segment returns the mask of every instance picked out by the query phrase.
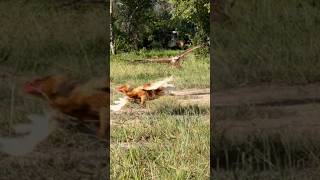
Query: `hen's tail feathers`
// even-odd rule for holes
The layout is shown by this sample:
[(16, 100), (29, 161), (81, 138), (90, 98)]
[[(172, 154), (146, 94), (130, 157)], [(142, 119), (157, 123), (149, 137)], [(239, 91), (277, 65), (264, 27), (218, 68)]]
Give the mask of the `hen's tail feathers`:
[(122, 97), (124, 98), (119, 98), (119, 100), (113, 102), (115, 103), (114, 105), (110, 105), (110, 109), (115, 112), (121, 110), (121, 108), (125, 106), (128, 102), (128, 100), (129, 102), (128, 97)]
[(163, 79), (165, 80), (155, 82), (150, 84), (150, 85), (144, 87), (144, 90), (155, 90), (161, 88), (172, 88), (176, 87), (174, 85), (169, 83), (169, 82), (173, 81), (173, 76), (170, 76), (170, 77)]

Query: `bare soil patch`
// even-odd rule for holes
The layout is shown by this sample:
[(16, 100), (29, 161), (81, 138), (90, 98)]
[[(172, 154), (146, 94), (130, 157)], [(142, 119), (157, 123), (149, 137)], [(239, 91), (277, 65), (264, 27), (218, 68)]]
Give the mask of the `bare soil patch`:
[(239, 138), (248, 136), (254, 133), (265, 133), (270, 134), (282, 132), (298, 137), (302, 136), (315, 137), (319, 137), (320, 133), (320, 123), (319, 119), (320, 115), (320, 84), (318, 83), (312, 84), (291, 86), (271, 84), (227, 90), (214, 93), (214, 102), (216, 109), (214, 114), (215, 118), (216, 127), (222, 131), (224, 131), (226, 136), (232, 136), (232, 138)]

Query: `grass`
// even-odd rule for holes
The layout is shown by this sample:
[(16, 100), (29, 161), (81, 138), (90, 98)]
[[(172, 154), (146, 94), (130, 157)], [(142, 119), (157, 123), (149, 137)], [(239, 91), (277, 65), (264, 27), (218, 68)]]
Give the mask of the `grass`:
[(280, 2), (275, 0), (267, 1), (250, 0), (248, 1), (239, 1), (230, 11), (231, 23), (223, 25), (216, 25), (213, 32), (214, 39), (211, 43), (214, 53), (214, 81), (217, 88), (228, 88), (237, 87), (241, 85), (255, 84), (263, 82), (283, 82), (289, 84), (297, 84), (315, 82), (320, 80), (320, 72), (317, 70), (320, 68), (319, 55), (320, 40), (317, 34), (320, 25), (319, 21), (320, 17), (319, 8), (319, 4), (313, 5), (311, 1), (287, 1), (285, 0)]
[[(0, 34), (0, 115), (0, 135), (10, 135), (14, 124), (30, 121), (25, 117), (31, 113), (42, 113), (47, 106), (42, 100), (26, 97), (21, 91), (23, 82), (36, 75), (45, 75), (51, 73), (69, 72), (79, 78), (92, 78), (105, 76), (107, 56), (106, 51), (105, 11), (104, 7), (98, 5), (81, 7), (59, 7), (59, 2), (46, 2), (0, 1), (0, 8), (1, 25)], [(112, 158), (111, 169), (113, 178), (158, 179), (169, 179), (173, 177), (180, 179), (194, 178), (203, 179), (209, 177), (209, 122), (208, 107), (189, 106), (185, 107), (179, 104), (169, 104), (175, 100), (163, 99), (150, 104), (151, 113), (133, 115), (128, 114), (112, 117), (123, 125), (112, 127)], [(33, 152), (25, 156), (15, 157), (0, 152), (0, 176), (9, 179), (46, 179), (50, 178), (61, 179), (78, 179), (82, 178), (91, 179), (105, 179), (106, 165), (106, 150), (103, 144), (98, 142), (87, 135), (75, 132), (71, 129), (62, 129), (58, 128), (47, 140), (39, 144)], [(165, 65), (152, 64), (132, 65), (124, 60), (146, 57), (175, 55), (179, 51), (139, 51), (130, 53), (122, 53), (112, 58), (112, 65), (111, 74), (114, 85), (125, 83), (139, 84), (160, 79), (170, 75), (175, 76), (175, 84), (180, 88), (198, 88), (209, 87), (209, 56), (190, 56), (179, 70), (170, 68)], [(122, 148), (125, 143), (133, 146), (130, 148)], [(132, 124), (134, 119), (139, 119), (138, 123)], [(171, 107), (171, 111), (166, 110)]]
[[(0, 135), (11, 135), (13, 124), (28, 122), (27, 115), (31, 113), (43, 113), (42, 109), (48, 107), (41, 100), (25, 97), (21, 91), (22, 83), (35, 75), (44, 75), (50, 73), (58, 73), (67, 71), (80, 78), (102, 77), (106, 71), (105, 13), (105, 9), (100, 6), (81, 8), (56, 8), (58, 4), (54, 4), (16, 1), (1, 1), (0, 5), (1, 27), (0, 32), (0, 66), (1, 70), (0, 89), (0, 119)], [(185, 107), (179, 104), (169, 104), (175, 100), (162, 99), (149, 105), (151, 113), (141, 114), (137, 117), (131, 114), (118, 115), (113, 119), (124, 123), (124, 125), (112, 127), (112, 178), (159, 179), (168, 179), (174, 177), (181, 179), (195, 178), (202, 179), (209, 177), (209, 122), (208, 107), (189, 106)], [(106, 163), (106, 150), (104, 146), (86, 135), (65, 129), (57, 129), (48, 139), (37, 146), (34, 152), (22, 157), (15, 157), (0, 153), (0, 176), (9, 179), (30, 179), (39, 178), (44, 179), (52, 177), (59, 179), (73, 178), (105, 179)], [(170, 75), (175, 76), (175, 84), (180, 88), (198, 88), (209, 87), (209, 56), (190, 56), (179, 70), (171, 68), (165, 65), (152, 64), (132, 65), (125, 61), (143, 57), (166, 56), (175, 55), (179, 51), (139, 51), (130, 53), (122, 53), (112, 58), (111, 76), (114, 84), (129, 83), (135, 85), (160, 79)], [(132, 144), (131, 148), (122, 148), (124, 143)], [(132, 119), (139, 119), (138, 123), (132, 124)], [(171, 112), (166, 110), (172, 108)]]
[[(142, 116), (137, 123), (112, 128), (112, 132), (113, 148), (111, 149), (112, 159), (112, 177), (115, 179), (170, 179), (174, 178), (179, 179), (203, 179), (208, 178), (209, 166), (208, 158), (209, 156), (209, 137), (209, 126), (208, 117), (186, 116), (178, 118), (174, 116), (164, 114), (154, 115), (150, 115)], [(120, 147), (125, 143), (129, 144), (127, 148)]]
[(97, 6), (93, 8), (88, 7), (86, 10), (68, 9), (58, 8), (57, 5), (52, 5), (45, 3), (24, 3), (21, 1), (2, 1), (0, 4), (0, 13), (2, 21), (2, 28), (0, 30), (0, 59), (1, 65), (10, 68), (14, 72), (22, 74), (33, 72), (40, 73), (57, 70), (64, 71), (68, 70), (78, 75), (85, 74), (89, 76), (101, 74), (101, 72), (105, 72), (106, 57), (105, 52), (105, 33), (104, 24), (106, 23), (104, 18), (105, 10), (102, 6)]
[[(0, 1), (1, 26), (0, 31), (0, 134), (10, 134), (13, 123), (29, 121), (24, 117), (30, 113), (42, 113), (42, 108), (46, 106), (40, 101), (24, 97), (20, 91), (22, 82), (35, 74), (46, 74), (52, 72), (70, 71), (80, 77), (88, 78), (105, 75), (105, 63), (107, 59), (105, 53), (105, 9), (99, 6), (79, 9), (75, 8), (57, 8), (39, 3), (24, 3), (20, 1)], [(218, 90), (265, 82), (283, 82), (289, 84), (300, 84), (316, 82), (320, 80), (319, 41), (318, 33), (320, 16), (318, 3), (312, 4), (311, 0), (303, 1), (269, 1), (250, 0), (238, 1), (230, 11), (231, 23), (215, 26), (211, 43), (214, 53), (212, 68), (214, 68), (213, 82)], [(169, 179), (173, 177), (177, 179), (207, 179), (209, 175), (209, 106), (177, 104), (175, 99), (163, 98), (147, 104), (150, 112), (133, 114), (131, 113), (113, 114), (111, 118), (115, 123), (112, 128), (111, 173), (113, 178), (124, 179)], [(273, 135), (256, 132), (243, 139), (230, 138), (223, 129), (215, 129), (214, 141), (216, 154), (214, 163), (220, 169), (215, 169), (213, 175), (218, 179), (305, 179), (312, 177), (319, 177), (319, 140), (306, 137), (292, 138), (283, 131)], [(24, 157), (13, 157), (0, 153), (0, 176), (10, 179), (28, 179), (54, 177), (61, 179), (72, 177), (76, 179), (83, 175), (93, 179), (104, 179), (105, 163), (105, 150), (102, 144), (81, 134), (59, 129), (56, 133), (52, 134), (47, 141), (39, 145), (33, 153)], [(142, 51), (122, 53), (111, 57), (111, 67), (112, 89), (116, 85), (126, 83), (136, 85), (173, 75), (178, 89), (195, 88), (208, 88), (210, 78), (209, 71), (210, 65), (208, 56), (190, 55), (180, 70), (161, 64), (129, 64), (131, 60), (153, 57), (172, 56), (180, 51)], [(215, 115), (224, 123), (235, 119), (234, 123), (254, 121), (260, 118), (278, 118), (284, 115), (295, 116), (294, 112), (289, 114), (278, 109), (255, 109), (248, 106), (237, 109), (217, 110)], [(117, 98), (118, 94), (112, 94), (112, 99)]]
[(253, 179), (257, 178), (268, 179), (292, 179), (292, 177), (296, 177), (298, 179), (304, 179), (307, 173), (311, 178), (319, 177), (318, 171), (319, 163), (319, 141), (312, 137), (306, 136), (302, 136), (298, 138), (284, 129), (280, 132), (275, 134), (262, 133), (260, 132), (253, 133), (241, 140), (237, 140), (225, 137), (223, 132), (215, 133), (214, 141), (215, 143), (215, 157), (213, 161), (215, 162), (215, 178), (231, 175), (231, 179), (239, 178), (240, 179)]
[[(169, 97), (165, 97), (149, 102), (147, 106), (148, 112), (138, 114), (132, 113), (112, 114), (111, 121), (114, 122), (111, 133), (111, 178), (117, 179), (208, 179), (209, 175), (209, 106), (199, 105), (183, 105), (177, 102), (177, 99)], [(209, 69), (209, 58), (206, 56), (200, 56), (192, 55), (187, 58), (180, 69), (173, 68), (165, 64), (133, 64), (128, 62), (149, 57), (166, 57), (176, 55), (179, 51), (162, 50), (162, 51), (151, 50), (127, 53), (122, 53), (111, 57), (111, 69), (112, 87), (124, 83), (128, 83), (134, 86), (142, 84), (146, 82), (158, 80), (173, 75), (174, 77), (174, 83), (178, 89), (195, 88), (208, 88), (210, 80)], [(119, 94), (113, 94), (112, 99), (118, 98)]]
[[(105, 50), (105, 35), (105, 10), (103, 6), (99, 5), (79, 9), (75, 7), (58, 8), (59, 2), (52, 3), (48, 1), (40, 2), (31, 1), (26, 2), (17, 0), (18, 1), (0, 1), (0, 8), (1, 25), (0, 34), (0, 135), (9, 135), (13, 133), (12, 127), (17, 123), (28, 122), (27, 115), (33, 113), (42, 114), (47, 105), (42, 100), (26, 97), (22, 92), (22, 83), (37, 75), (42, 76), (52, 73), (68, 72), (80, 78), (92, 78), (105, 76), (107, 56)], [(103, 144), (85, 134), (76, 133), (72, 130), (57, 129), (47, 140), (39, 144), (32, 153), (17, 158), (0, 152), (0, 177), (6, 179), (66, 179), (106, 179), (106, 155), (106, 150)]]
[[(320, 39), (317, 35), (320, 23), (319, 3), (314, 1), (290, 1), (286, 0), (280, 1), (273, 0), (267, 1), (250, 0), (246, 1), (236, 1), (235, 5), (229, 9), (230, 21), (223, 24), (215, 24), (211, 43), (213, 51), (213, 60), (211, 65), (213, 69), (213, 81), (216, 89), (221, 91), (242, 86), (258, 85), (262, 83), (278, 83), (290, 85), (314, 83), (320, 81), (320, 66), (319, 55)], [(254, 127), (253, 132), (248, 133), (245, 137), (239, 138), (241, 132), (236, 131), (230, 132), (231, 127), (216, 127), (212, 138), (215, 146), (213, 150), (214, 158), (213, 163), (216, 167), (213, 171), (214, 178), (221, 179), (319, 179), (319, 150), (320, 144), (316, 135), (301, 135), (295, 131), (286, 132), (287, 128), (283, 127), (276, 133), (269, 133), (274, 130), (271, 125), (269, 129), (262, 130), (253, 124), (261, 125), (273, 119), (273, 126), (279, 126), (299, 115), (306, 120), (312, 119), (304, 114), (304, 108), (290, 112), (285, 107), (273, 108), (261, 108), (246, 106), (242, 106), (238, 108), (217, 108), (214, 113), (216, 124), (225, 123), (234, 126), (245, 124)], [(292, 124), (292, 130), (298, 130), (302, 126), (308, 126), (311, 132), (317, 127), (310, 127), (307, 122), (300, 122), (301, 126)]]
[[(308, 123), (308, 121), (312, 117), (304, 117), (303, 113), (304, 109), (301, 110), (285, 109), (289, 107), (254, 107), (246, 105), (235, 108), (217, 108), (214, 115), (217, 124), (213, 131), (214, 133), (212, 140), (214, 144), (213, 152), (214, 177), (217, 178), (244, 179), (292, 179), (293, 176), (297, 179), (302, 179), (306, 176), (314, 178), (319, 177), (318, 171), (320, 154), (319, 153), (320, 143), (318, 139), (318, 135), (310, 132), (317, 131), (315, 126)], [(298, 115), (307, 122), (299, 122), (299, 125), (295, 124), (293, 119)], [(301, 132), (302, 127), (307, 127), (307, 130)], [(220, 124), (221, 123), (230, 124), (226, 126)], [(315, 109), (319, 105), (313, 105)]]
[(111, 57), (111, 71), (110, 75), (112, 80), (114, 84), (128, 83), (132, 85), (139, 85), (149, 81), (153, 81), (161, 79), (172, 75), (175, 80), (175, 85), (179, 88), (209, 88), (210, 76), (209, 56), (195, 56), (191, 54), (183, 63), (183, 68), (179, 70), (175, 68), (162, 64), (153, 63), (143, 64), (130, 64), (131, 60), (135, 60), (150, 57), (165, 57), (177, 55), (180, 51), (157, 51), (153, 50), (153, 51), (125, 53), (123, 53)]

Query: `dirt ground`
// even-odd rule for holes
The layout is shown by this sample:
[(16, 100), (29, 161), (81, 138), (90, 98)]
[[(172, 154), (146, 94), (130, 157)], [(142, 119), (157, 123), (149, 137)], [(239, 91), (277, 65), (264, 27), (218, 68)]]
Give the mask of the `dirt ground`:
[[(215, 92), (212, 92), (214, 99), (214, 105), (216, 112), (215, 121), (217, 126), (223, 128), (228, 128), (228, 131), (235, 131), (243, 133), (248, 133), (252, 130), (261, 129), (269, 131), (276, 131), (284, 128), (289, 129), (303, 133), (314, 133), (319, 132), (320, 124), (319, 120), (320, 114), (320, 83), (314, 83), (316, 84), (298, 85), (292, 86), (277, 84), (266, 84), (257, 86), (245, 87)], [(177, 90), (173, 92), (174, 96), (177, 97), (178, 101), (184, 104), (203, 104), (210, 105), (210, 88), (206, 89), (191, 89)], [(142, 113), (148, 111), (145, 109), (138, 109), (136, 110), (132, 110)]]
[[(107, 150), (105, 144), (100, 142), (96, 139), (87, 134), (81, 133), (73, 129), (67, 129), (58, 128), (34, 148), (33, 152), (20, 156), (13, 156), (0, 151), (0, 179), (50, 179), (51, 176), (57, 179), (66, 179), (66, 177), (74, 179), (106, 179), (106, 169), (109, 169), (105, 160), (107, 156)], [(45, 103), (41, 101), (34, 103), (35, 99), (27, 97), (21, 91), (22, 84), (26, 81), (34, 77), (33, 73), (23, 75), (14, 73), (0, 67), (0, 70), (4, 70), (0, 74), (0, 90), (1, 94), (0, 113), (0, 133), (2, 136), (11, 134), (11, 125), (18, 123), (29, 123), (26, 116), (31, 113), (42, 115), (41, 109), (47, 107)]]
[[(320, 83), (315, 83), (311, 84), (290, 86), (281, 84), (266, 84), (254, 86), (241, 87), (236, 89), (224, 90), (212, 93), (214, 97), (215, 117), (215, 124), (217, 128), (226, 130), (228, 135), (237, 137), (246, 136), (254, 132), (261, 131), (269, 133), (285, 132), (299, 136), (319, 137), (320, 133)], [(183, 104), (195, 104), (210, 105), (210, 88), (205, 89), (191, 89), (177, 90), (173, 92), (174, 96)], [(142, 112), (147, 110), (141, 109), (136, 111)]]
[[(215, 111), (213, 115), (215, 116), (215, 126), (226, 131), (227, 136), (239, 138), (244, 137), (254, 132), (261, 131), (269, 133), (282, 132), (287, 132), (298, 137), (301, 136), (308, 136), (318, 138), (320, 134), (320, 124), (319, 120), (320, 114), (320, 83), (292, 86), (277, 84), (269, 84), (212, 92), (214, 98), (214, 102)], [(43, 150), (50, 147), (50, 142), (45, 142), (39, 145), (35, 152), (23, 158), (15, 158), (0, 153), (1, 159), (1, 164), (15, 164), (22, 168), (29, 167), (33, 167), (39, 164), (50, 164), (51, 161), (56, 164), (61, 163), (66, 160), (71, 167), (76, 167), (74, 173), (82, 172), (86, 175), (86, 169), (100, 169), (93, 174), (87, 175), (93, 177), (99, 177), (103, 176), (101, 172), (106, 168), (100, 159), (105, 156), (105, 149), (101, 146), (102, 144), (95, 141), (96, 144), (90, 147), (85, 145), (92, 140), (86, 140), (80, 137), (74, 137), (69, 141), (62, 147), (51, 148), (51, 153), (47, 154), (43, 154)], [(197, 104), (210, 105), (210, 89), (186, 89), (182, 90), (177, 90), (173, 92), (174, 96), (183, 104)], [(77, 166), (76, 163), (85, 152), (89, 152), (88, 158), (83, 158), (87, 163), (87, 167)], [(82, 148), (69, 148), (70, 152), (78, 150), (79, 156), (73, 152), (74, 156), (64, 157), (65, 149), (73, 145), (77, 145)], [(48, 141), (65, 141), (61, 137), (53, 134)], [(38, 157), (37, 162), (32, 164), (27, 158)], [(145, 113), (147, 109), (138, 109), (131, 112), (136, 111), (139, 113)], [(6, 81), (8, 77), (6, 74), (1, 74), (2, 81)], [(16, 177), (10, 169), (5, 169), (6, 173), (10, 173), (12, 177)], [(123, 148), (127, 148), (133, 144), (123, 144)], [(96, 152), (95, 148), (99, 149), (99, 155), (95, 154), (89, 154)], [(60, 160), (54, 159), (58, 153), (61, 158)], [(21, 81), (26, 77), (15, 77)], [(30, 177), (41, 172), (30, 173)], [(89, 162), (88, 159), (94, 159), (95, 162)], [(95, 164), (100, 161), (102, 164)], [(96, 167), (91, 167), (93, 163)], [(47, 167), (54, 167), (49, 165)]]
[(267, 84), (256, 86), (246, 87), (218, 92), (214, 93), (215, 115), (216, 128), (225, 129), (228, 135), (236, 137), (246, 136), (257, 131), (269, 133), (283, 132), (296, 136), (302, 136), (319, 137), (320, 133), (320, 123), (319, 119), (320, 115), (320, 84), (318, 83), (312, 84), (291, 86), (276, 84)]

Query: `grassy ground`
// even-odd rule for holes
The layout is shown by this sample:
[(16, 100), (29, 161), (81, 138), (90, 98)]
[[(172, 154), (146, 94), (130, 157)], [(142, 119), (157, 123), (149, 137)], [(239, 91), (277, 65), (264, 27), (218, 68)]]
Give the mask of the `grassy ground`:
[[(43, 109), (47, 108), (46, 104), (38, 99), (26, 97), (21, 91), (23, 82), (37, 75), (41, 76), (51, 73), (69, 72), (80, 78), (90, 78), (101, 77), (105, 75), (107, 58), (105, 51), (106, 46), (105, 39), (105, 8), (99, 4), (83, 7), (60, 7), (60, 3), (53, 3), (29, 1), (18, 1), (0, 1), (0, 8), (1, 25), (0, 32), (0, 128), (0, 135), (12, 135), (12, 126), (17, 123), (28, 122), (26, 115), (33, 113), (43, 113)], [(46, 141), (38, 145), (33, 153), (20, 157), (14, 157), (0, 152), (0, 179), (84, 179), (106, 179), (106, 155), (106, 150), (103, 143), (73, 130), (57, 129)]]
[(163, 64), (152, 63), (144, 64), (129, 64), (133, 60), (155, 57), (166, 57), (178, 55), (179, 51), (158, 51), (155, 50), (151, 51), (144, 51), (129, 53), (125, 53), (113, 56), (111, 62), (111, 79), (115, 84), (128, 83), (135, 85), (139, 85), (142, 83), (156, 80), (173, 75), (175, 80), (175, 85), (179, 88), (209, 88), (210, 74), (209, 57), (201, 56), (197, 56), (193, 54), (190, 54), (189, 59), (183, 62), (183, 68), (179, 70)]
[[(246, 1), (240, 0), (228, 11), (231, 21), (224, 24), (216, 24), (213, 33), (214, 40), (210, 42), (214, 50), (213, 64), (214, 72), (213, 81), (217, 90), (230, 89), (246, 86), (250, 91), (250, 86), (259, 86), (259, 84), (285, 84), (290, 85), (317, 83), (320, 79), (320, 71), (319, 50), (320, 40), (317, 34), (320, 24), (319, 3), (314, 1), (262, 1), (252, 0)], [(311, 132), (317, 129), (317, 125), (309, 125), (308, 120), (318, 124), (318, 120), (312, 118), (308, 113), (317, 109), (319, 104), (310, 104), (310, 111), (303, 106), (299, 106), (293, 110), (283, 105), (277, 108), (267, 107), (258, 108), (244, 105), (234, 109), (221, 108), (216, 110), (214, 114), (216, 122), (221, 124), (230, 123), (229, 127), (217, 127), (214, 131), (215, 156), (214, 163), (217, 167), (214, 172), (214, 177), (220, 179), (319, 179), (319, 142)], [(241, 124), (252, 125), (255, 131), (246, 138), (239, 140), (238, 136), (242, 133), (238, 131), (229, 132), (232, 126), (237, 126)], [(278, 133), (270, 134), (274, 126), (280, 126), (290, 121), (289, 126), (294, 130), (304, 127), (310, 128), (304, 132), (302, 137), (297, 138), (300, 133), (286, 132), (288, 128), (284, 127), (280, 128)], [(255, 126), (266, 123), (274, 124), (264, 131)], [(240, 99), (250, 97), (250, 94), (243, 95), (235, 90), (234, 93), (238, 95)], [(299, 116), (299, 125), (295, 125), (294, 120)], [(296, 115), (284, 115), (289, 112)], [(226, 136), (227, 132), (233, 136)], [(300, 87), (302, 92), (305, 87)]]
[[(111, 152), (111, 171), (113, 179), (207, 179), (209, 175), (209, 106), (187, 106), (177, 103), (175, 98), (164, 98), (147, 103), (147, 108), (150, 112), (140, 113), (132, 113), (112, 114), (111, 119), (112, 123), (111, 140), (112, 147)], [(112, 57), (111, 68), (112, 88), (117, 85), (124, 83), (128, 83), (132, 85), (140, 85), (146, 82), (158, 80), (173, 75), (174, 77), (174, 83), (178, 89), (195, 88), (208, 88), (210, 79), (209, 70), (209, 58), (205, 56), (199, 56), (191, 55), (183, 64), (182, 70), (170, 67), (165, 64), (130, 64), (129, 61), (149, 57), (171, 56), (177, 54), (177, 51), (142, 51), (133, 53), (124, 53)], [(112, 99), (119, 97), (119, 94), (113, 93)]]
[(0, 28), (0, 63), (2, 68), (6, 68), (17, 74), (24, 75), (32, 73), (37, 73), (61, 71), (70, 71), (80, 76), (90, 76), (102, 74), (105, 70), (106, 58), (105, 33), (105, 9), (100, 5), (83, 9), (77, 9), (70, 7), (66, 9), (57, 4), (43, 3), (24, 3), (21, 1), (1, 1), (0, 4), (2, 28)]
[[(33, 113), (43, 113), (43, 109), (48, 108), (42, 100), (26, 97), (21, 91), (22, 83), (36, 75), (45, 75), (51, 73), (69, 72), (80, 78), (94, 78), (104, 76), (106, 70), (105, 15), (105, 9), (100, 5), (73, 7), (61, 7), (59, 3), (38, 3), (34, 1), (27, 3), (20, 1), (0, 1), (0, 13), (2, 28), (0, 28), (0, 116), (0, 135), (12, 135), (12, 128), (16, 123), (27, 122), (26, 115)], [(168, 179), (174, 177), (182, 179), (191, 178), (205, 179), (209, 174), (209, 106), (199, 107), (190, 105), (187, 109), (178, 104), (174, 104), (175, 100), (165, 98), (149, 104), (150, 112), (143, 114), (128, 114), (111, 116), (119, 124), (112, 127), (112, 177), (126, 179), (130, 178), (143, 179)], [(34, 152), (21, 157), (14, 157), (0, 152), (0, 177), (8, 179), (71, 179), (105, 179), (106, 165), (106, 150), (103, 143), (71, 129), (69, 130), (59, 128), (43, 142), (37, 146)], [(159, 51), (145, 52), (141, 51), (128, 54), (120, 54), (112, 58), (112, 89), (116, 84), (127, 83), (138, 84), (172, 75), (175, 77), (175, 84), (180, 88), (198, 88), (209, 87), (209, 58), (201, 56), (197, 57), (192, 55), (185, 63), (181, 70), (169, 68), (165, 65), (152, 64), (148, 65), (130, 65), (124, 60), (151, 56), (172, 55), (179, 52), (173, 51)]]
[(230, 110), (222, 108), (214, 112), (224, 116), (216, 117), (216, 126), (213, 140), (215, 145), (214, 152), (215, 153), (213, 161), (216, 168), (214, 174), (215, 178), (244, 179), (318, 179), (320, 175), (318, 174), (319, 164), (319, 150), (320, 146), (319, 139), (319, 128), (318, 116), (310, 115), (318, 111), (319, 104), (311, 104), (307, 106), (289, 107), (261, 107), (241, 106), (237, 109)]
[[(20, 1), (0, 1), (1, 26), (0, 31), (0, 118), (1, 134), (10, 134), (13, 124), (27, 121), (24, 116), (30, 113), (40, 113), (45, 105), (40, 101), (23, 96), (20, 92), (22, 82), (35, 74), (46, 74), (50, 72), (70, 71), (80, 77), (87, 78), (105, 75), (105, 10), (101, 7), (69, 9), (49, 7), (40, 3), (24, 3)], [(218, 90), (262, 83), (282, 82), (293, 85), (320, 81), (319, 40), (318, 32), (320, 15), (317, 1), (264, 1), (250, 0), (238, 1), (230, 11), (231, 23), (216, 26), (211, 42), (214, 52), (214, 78), (215, 85)], [(180, 178), (207, 179), (209, 169), (209, 118), (207, 106), (187, 108), (180, 104), (175, 104), (175, 99), (165, 98), (147, 104), (151, 112), (137, 114), (127, 113), (119, 115), (111, 114), (114, 124), (112, 128), (111, 170), (113, 178), (157, 179)], [(216, 162), (221, 163), (213, 175), (219, 179), (298, 179), (319, 177), (319, 141), (304, 137), (300, 139), (292, 139), (283, 132), (275, 136), (260, 134), (251, 134), (249, 138), (238, 141), (234, 138), (226, 137), (224, 129), (217, 129), (214, 140), (216, 145)], [(0, 176), (9, 179), (29, 179), (54, 177), (61, 179), (72, 176), (76, 179), (83, 175), (96, 179), (105, 179), (103, 173), (107, 167), (104, 165), (105, 153), (104, 146), (84, 135), (64, 130), (58, 130), (47, 141), (38, 146), (35, 152), (24, 157), (13, 157), (0, 153)], [(180, 70), (175, 69), (159, 64), (149, 64), (133, 65), (126, 62), (146, 57), (174, 55), (176, 51), (141, 51), (113, 56), (111, 64), (112, 89), (118, 84), (127, 83), (135, 85), (173, 75), (178, 89), (191, 88), (209, 88), (209, 57), (191, 55)], [(234, 124), (245, 121), (250, 124), (263, 115), (274, 117), (278, 123), (282, 121), (277, 117), (287, 113), (280, 109), (269, 111), (244, 106), (237, 110), (220, 109), (215, 112), (221, 115), (219, 120), (226, 122), (231, 119)], [(112, 94), (113, 99), (120, 95)]]
[(229, 11), (231, 21), (225, 25), (220, 24), (216, 25), (213, 32), (213, 40), (211, 43), (214, 53), (214, 81), (217, 88), (228, 88), (264, 82), (284, 82), (290, 84), (307, 83), (319, 81), (320, 77), (320, 73), (318, 69), (320, 68), (319, 53), (320, 39), (317, 35), (320, 23), (319, 3), (313, 3), (313, 1), (291, 1), (285, 0), (280, 2), (275, 0), (265, 1), (250, 0), (248, 1), (241, 0), (236, 2), (233, 8), (229, 9)]

